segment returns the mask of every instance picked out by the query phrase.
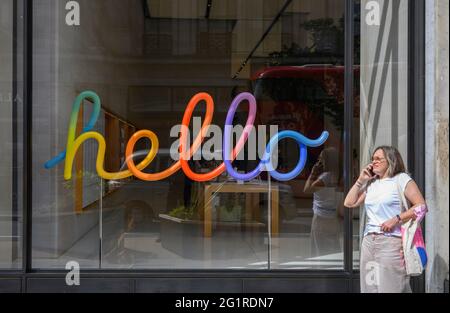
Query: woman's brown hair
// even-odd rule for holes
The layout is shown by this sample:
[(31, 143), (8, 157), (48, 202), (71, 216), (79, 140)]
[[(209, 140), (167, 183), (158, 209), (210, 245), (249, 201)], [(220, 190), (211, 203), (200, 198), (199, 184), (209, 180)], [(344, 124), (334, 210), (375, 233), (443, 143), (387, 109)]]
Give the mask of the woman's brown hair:
[(407, 172), (403, 159), (397, 148), (390, 146), (380, 146), (376, 148), (372, 154), (372, 158), (376, 151), (381, 150), (383, 151), (385, 157), (388, 164), (387, 174), (389, 177), (393, 177), (400, 173)]

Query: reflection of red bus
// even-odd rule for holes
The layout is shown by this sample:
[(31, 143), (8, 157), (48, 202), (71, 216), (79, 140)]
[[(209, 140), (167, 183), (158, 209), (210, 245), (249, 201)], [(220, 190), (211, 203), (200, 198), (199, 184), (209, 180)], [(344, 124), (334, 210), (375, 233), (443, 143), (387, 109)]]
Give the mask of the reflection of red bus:
[[(258, 103), (257, 123), (267, 125), (278, 125), (280, 131), (289, 129), (298, 131), (310, 138), (317, 138), (325, 129), (331, 134), (324, 146), (332, 146), (338, 149), (342, 158), (342, 137), (344, 121), (344, 67), (329, 65), (306, 65), (304, 66), (278, 66), (266, 68), (252, 77), (253, 91)], [(280, 143), (281, 153), (278, 164), (291, 170), (297, 161), (297, 156), (291, 154), (298, 150), (296, 143), (288, 141)], [(305, 180), (309, 174), (309, 170), (324, 147), (308, 148), (308, 164), (297, 180)], [(355, 69), (355, 81), (359, 81), (359, 69)], [(359, 95), (359, 90), (355, 90), (355, 95)]]

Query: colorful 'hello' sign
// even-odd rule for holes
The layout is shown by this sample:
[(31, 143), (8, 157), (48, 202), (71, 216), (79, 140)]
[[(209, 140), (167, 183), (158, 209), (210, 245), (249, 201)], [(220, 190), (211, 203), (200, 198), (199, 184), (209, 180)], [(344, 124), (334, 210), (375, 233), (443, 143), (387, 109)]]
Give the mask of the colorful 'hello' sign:
[[(65, 160), (64, 177), (67, 180), (71, 179), (73, 162), (77, 151), (85, 140), (94, 139), (99, 143), (96, 162), (96, 169), (99, 176), (105, 179), (122, 179), (133, 175), (141, 180), (150, 181), (156, 181), (164, 179), (172, 175), (180, 169), (192, 180), (201, 182), (211, 180), (219, 176), (226, 170), (230, 176), (238, 180), (248, 181), (258, 176), (262, 171), (267, 170), (272, 177), (280, 181), (288, 181), (299, 175), (305, 166), (307, 157), (307, 147), (317, 147), (323, 144), (328, 138), (328, 132), (324, 131), (318, 139), (312, 140), (295, 131), (282, 131), (270, 138), (261, 161), (253, 171), (244, 174), (236, 172), (232, 166), (232, 162), (244, 146), (253, 127), (256, 114), (256, 100), (252, 94), (245, 92), (237, 95), (231, 104), (226, 119), (223, 137), (223, 163), (212, 171), (200, 174), (193, 172), (189, 166), (188, 161), (199, 148), (211, 123), (214, 110), (214, 102), (210, 95), (202, 92), (194, 95), (187, 105), (182, 121), (179, 152), (180, 159), (167, 169), (158, 173), (145, 173), (141, 171), (150, 164), (157, 154), (159, 144), (158, 137), (150, 130), (140, 130), (133, 134), (127, 143), (125, 155), (128, 169), (118, 172), (108, 172), (104, 170), (104, 159), (106, 147), (105, 139), (100, 133), (92, 131), (100, 112), (101, 104), (99, 96), (94, 91), (84, 91), (78, 95), (74, 102), (69, 125), (66, 150), (47, 162), (43, 165), (48, 169)], [(294, 169), (287, 173), (281, 173), (270, 167), (272, 152), (277, 143), (284, 138), (294, 139), (299, 144), (299, 160)], [(243, 133), (232, 151), (230, 147), (234, 115), (239, 104), (245, 100), (249, 101), (249, 113)], [(195, 108), (200, 101), (206, 101), (206, 114), (200, 131), (191, 146), (187, 149), (188, 128)], [(80, 106), (84, 99), (92, 100), (94, 107), (88, 123), (82, 130), (80, 135), (76, 138), (76, 127)], [(151, 148), (145, 158), (137, 166), (133, 160), (133, 152), (136, 142), (142, 138), (148, 138), (151, 143)]]

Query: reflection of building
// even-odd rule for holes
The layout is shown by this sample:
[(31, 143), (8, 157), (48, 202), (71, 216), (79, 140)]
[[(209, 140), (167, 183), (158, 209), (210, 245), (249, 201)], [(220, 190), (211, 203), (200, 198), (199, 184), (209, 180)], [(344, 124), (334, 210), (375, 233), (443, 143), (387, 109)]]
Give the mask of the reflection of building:
[[(28, 291), (38, 290), (49, 281), (48, 290), (71, 290), (56, 273), (54, 280), (43, 277), (47, 268), (64, 270), (67, 260), (75, 260), (101, 277), (106, 269), (118, 270), (123, 275), (108, 283), (114, 291), (128, 291), (129, 282), (136, 280), (134, 291), (155, 291), (167, 282), (148, 279), (144, 282), (127, 269), (134, 269), (164, 272), (176, 268), (187, 273), (192, 269), (229, 270), (233, 277), (241, 277), (228, 285), (216, 278), (213, 286), (202, 280), (199, 291), (254, 291), (273, 290), (308, 291), (358, 291), (358, 216), (348, 214), (342, 228), (342, 240), (326, 253), (311, 256), (312, 195), (302, 194), (302, 186), (321, 149), (310, 149), (309, 162), (303, 174), (289, 183), (269, 183), (265, 174), (255, 182), (263, 192), (255, 195), (204, 196), (205, 184), (190, 181), (180, 172), (162, 181), (144, 182), (132, 178), (122, 181), (101, 181), (95, 174), (96, 143), (85, 144), (83, 155), (78, 155), (76, 169), (82, 179), (64, 181), (62, 164), (47, 171), (42, 163), (64, 150), (72, 101), (81, 90), (90, 89), (100, 94), (103, 111), (95, 128), (108, 138), (107, 168), (111, 170), (125, 169), (123, 154), (127, 138), (137, 129), (149, 128), (159, 136), (161, 150), (147, 172), (165, 170), (172, 162), (168, 149), (175, 139), (169, 136), (172, 126), (180, 123), (187, 102), (196, 92), (207, 91), (216, 100), (214, 123), (222, 127), (230, 101), (239, 91), (252, 91), (257, 96), (261, 123), (274, 123), (315, 138), (324, 128), (331, 133), (326, 145), (339, 149), (340, 188), (349, 187), (358, 166), (367, 162), (370, 151), (378, 143), (397, 144), (407, 159), (414, 176), (426, 193), (432, 207), (427, 228), (432, 264), (426, 280), (428, 290), (438, 291), (448, 268), (448, 225), (440, 222), (448, 220), (448, 178), (443, 174), (448, 163), (448, 111), (441, 104), (449, 97), (444, 86), (433, 77), (449, 78), (440, 69), (448, 65), (448, 52), (440, 51), (449, 34), (436, 29), (449, 16), (441, 16), (443, 2), (427, 3), (427, 35), (435, 44), (427, 47), (427, 86), (421, 81), (420, 63), (424, 42), (409, 42), (407, 34), (425, 30), (423, 20), (407, 20), (422, 9), (408, 6), (408, 1), (381, 1), (382, 25), (378, 28), (355, 24), (355, 33), (344, 33), (344, 0), (294, 0), (285, 8), (285, 0), (169, 0), (127, 1), (81, 0), (81, 25), (73, 28), (65, 24), (65, 7), (58, 1), (34, 2), (34, 8), (24, 7), (24, 0), (2, 0), (0, 6), (0, 103), (0, 191), (0, 269), (25, 269), (18, 274), (0, 274), (0, 290), (16, 290), (23, 283)], [(319, 78), (304, 77), (285, 80), (280, 75), (253, 80), (257, 73), (265, 73), (294, 66), (302, 72), (315, 71)], [(21, 17), (25, 8), (34, 16), (32, 50), (24, 50), (21, 43), (25, 41)], [(287, 141), (281, 147), (281, 167), (287, 170), (296, 164), (298, 147)], [(344, 46), (353, 35), (361, 64), (344, 64)], [(211, 208), (212, 237), (204, 236), (205, 219), (201, 215), (205, 207)], [(218, 165), (199, 160), (191, 165), (199, 173)], [(178, 290), (189, 291), (185, 286), (203, 279), (190, 273)], [(275, 215), (279, 220), (278, 236), (267, 237)], [(287, 281), (271, 269), (295, 269)], [(143, 140), (135, 147), (142, 157), (149, 145)], [(265, 278), (251, 276), (252, 269), (267, 270)], [(30, 269), (42, 269), (30, 282), (27, 275)], [(346, 67), (354, 74), (354, 82), (344, 75)], [(364, 17), (365, 1), (355, 7)], [(22, 71), (22, 57), (33, 63)], [(276, 197), (269, 191), (275, 184), (280, 188)], [(345, 92), (351, 85), (355, 94), (345, 98)], [(326, 100), (335, 110), (323, 112)], [(93, 281), (94, 292), (105, 278)], [(318, 272), (320, 279), (310, 279), (310, 271)], [(161, 214), (172, 223), (161, 226)], [(245, 120), (245, 103), (238, 118)], [(228, 178), (223, 174), (216, 183), (224, 183)], [(425, 87), (426, 103), (419, 92)], [(426, 285), (418, 279), (416, 290)], [(90, 112), (88, 108), (83, 114), (86, 122)], [(33, 108), (26, 120), (26, 108)], [(251, 169), (253, 162), (241, 166)], [(278, 216), (271, 209), (275, 207), (279, 209)], [(240, 182), (226, 181), (239, 187)], [(198, 115), (205, 111), (200, 104)], [(228, 217), (220, 216), (226, 209)], [(353, 108), (353, 115), (345, 115)]]

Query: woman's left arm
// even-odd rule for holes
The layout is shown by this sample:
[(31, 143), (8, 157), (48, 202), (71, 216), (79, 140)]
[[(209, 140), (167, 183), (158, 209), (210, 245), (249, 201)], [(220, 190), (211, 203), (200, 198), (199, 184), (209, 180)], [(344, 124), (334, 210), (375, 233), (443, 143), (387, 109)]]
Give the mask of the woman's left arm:
[(400, 220), (396, 217), (384, 222), (381, 226), (381, 230), (388, 232), (392, 231), (397, 224), (405, 222), (411, 219), (417, 219), (421, 220), (427, 211), (427, 207), (424, 199), (416, 183), (411, 179), (407, 184), (406, 188), (404, 193), (406, 198), (409, 202), (411, 204), (411, 208), (399, 214)]
[(411, 218), (414, 219), (419, 218), (420, 221), (423, 217), (423, 216), (427, 211), (427, 206), (423, 196), (414, 180), (410, 180), (407, 185), (404, 193), (406, 198), (409, 202), (411, 204), (411, 208), (404, 212), (400, 214), (400, 217), (402, 222), (410, 220)]

